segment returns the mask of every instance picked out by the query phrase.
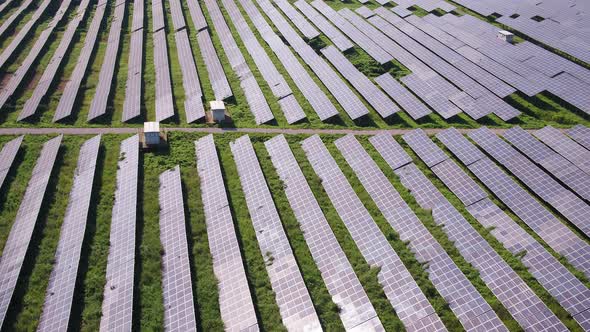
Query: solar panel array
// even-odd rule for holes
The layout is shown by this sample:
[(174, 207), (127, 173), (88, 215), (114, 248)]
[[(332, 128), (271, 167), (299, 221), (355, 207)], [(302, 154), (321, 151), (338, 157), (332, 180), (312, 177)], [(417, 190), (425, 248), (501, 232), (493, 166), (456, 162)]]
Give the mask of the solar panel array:
[(590, 174), (590, 151), (586, 149), (571, 139), (566, 136), (557, 129), (550, 126), (547, 126), (532, 133), (544, 143), (571, 162), (587, 174)]
[(172, 331), (197, 331), (197, 325), (193, 298), (192, 285), (184, 210), (184, 204), (181, 184), (180, 169), (177, 165), (175, 168), (164, 172), (159, 176), (160, 185), (159, 192), (159, 202), (160, 210), (159, 214), (160, 236), (163, 251), (162, 258), (162, 282), (164, 306), (164, 329)]
[(31, 96), (25, 103), (17, 119), (19, 121), (20, 121), (33, 115), (36, 111), (39, 105), (46, 94), (55, 78), (55, 76), (61, 65), (61, 61), (69, 49), (72, 40), (80, 23), (84, 20), (87, 7), (89, 3), (89, 0), (85, 0), (80, 2), (75, 16), (69, 23), (63, 35), (57, 48), (49, 62), (37, 84)]
[(230, 145), (248, 208), (260, 249), (265, 261), (266, 268), (270, 281), (283, 322), (288, 330), (321, 331), (321, 325), (299, 269), (272, 198), (249, 137), (245, 135), (234, 141)]
[(344, 223), (363, 256), (369, 265), (381, 267), (378, 277), (386, 296), (394, 308), (397, 315), (408, 330), (439, 331), (447, 330), (442, 322), (406, 268), (358, 197), (342, 172), (324, 145), (319, 136), (315, 135), (302, 141), (302, 147), (315, 172), (319, 177), (324, 188), (341, 219)]
[[(407, 242), (419, 262), (427, 264), (427, 270), (429, 278), (443, 298), (448, 302), (451, 308), (466, 330), (508, 331), (491, 307), (479, 293), (422, 223), (389, 182), (387, 178), (357, 140), (351, 134), (335, 141), (336, 145), (388, 222), (398, 233), (402, 241)], [(396, 149), (402, 149), (396, 142)]]
[(161, 122), (174, 116), (174, 96), (172, 91), (172, 87), (169, 64), (166, 33), (165, 29), (160, 29), (152, 34), (154, 47), (154, 56), (153, 56), (155, 72), (155, 103), (156, 121)]
[(212, 256), (214, 273), (218, 282), (220, 311), (226, 330), (241, 331), (258, 329), (256, 314), (251, 296), (233, 221), (218, 157), (214, 142), (213, 135), (208, 135), (195, 142), (197, 170), (199, 174), (201, 193), (202, 197), (210, 251)]
[(106, 7), (106, 0), (101, 0), (95, 7), (94, 15), (91, 23), (86, 35), (82, 49), (79, 55), (75, 66), (69, 79), (64, 88), (64, 89), (54, 113), (53, 122), (56, 122), (68, 117), (72, 112), (81, 83), (85, 75), (88, 64), (94, 49)]
[(456, 156), (472, 171), (474, 175), (541, 238), (553, 249), (564, 256), (571, 264), (586, 275), (590, 275), (590, 247), (557, 219), (528, 193), (506, 174), (495, 164), (481, 153), (478, 149), (454, 129), (448, 129), (436, 136), (448, 147), (450, 151)]
[(101, 139), (100, 135), (88, 140), (81, 146), (68, 203), (61, 229), (52, 271), (49, 278), (43, 310), (38, 327), (38, 331), (63, 331), (68, 329), (79, 265), (93, 188), (96, 166)]
[(519, 127), (513, 127), (505, 132), (502, 136), (521, 152), (538, 165), (542, 167), (559, 180), (570, 188), (580, 196), (590, 202), (590, 176), (574, 165), (566, 159), (536, 139), (529, 133)]
[(391, 101), (388, 96), (378, 88), (362, 73), (342, 54), (333, 46), (328, 46), (320, 51), (344, 77), (373, 107), (383, 118), (385, 118), (392, 115), (399, 110), (396, 104)]
[(332, 230), (310, 188), (284, 136), (280, 135), (265, 142), (266, 149), (277, 172), (284, 185), (285, 193), (300, 226), (311, 253), (321, 273), (327, 288), (334, 302), (340, 309), (339, 314), (345, 329), (352, 330), (374, 331), (384, 329), (370, 301)]
[(582, 125), (577, 125), (573, 127), (566, 131), (567, 135), (569, 136), (579, 144), (583, 146), (587, 149), (590, 150), (590, 128), (586, 127)]
[(24, 136), (20, 136), (4, 144), (0, 153), (0, 189), (1, 189), (5, 179), (8, 174), (15, 159), (22, 143)]
[(123, 107), (122, 121), (126, 122), (140, 115), (141, 113), (142, 84), (143, 74), (144, 26), (144, 4), (143, 0), (134, 0), (130, 42), (129, 50), (127, 78), (125, 96)]
[(297, 0), (294, 4), (307, 18), (310, 21), (327, 37), (331, 40), (334, 45), (341, 51), (346, 51), (354, 46), (352, 42), (340, 31), (335, 27), (323, 16), (313, 7), (305, 0)]
[(314, 109), (321, 121), (324, 121), (339, 114), (334, 106), (294, 55), (288, 46), (284, 44), (280, 37), (274, 32), (272, 27), (267, 23), (265, 18), (251, 0), (240, 0), (242, 7), (246, 12), (259, 33), (281, 62), (299, 89)]
[[(60, 6), (45, 30), (43, 30), (37, 39), (18, 69), (10, 76), (10, 80), (0, 88), (0, 109), (4, 106), (17, 90), (27, 76), (31, 68), (42, 52), (45, 45), (51, 36), (56, 26), (57, 26), (64, 16), (71, 3), (71, 0), (66, 0), (61, 3)], [(78, 14), (78, 20), (80, 19)]]
[(114, 13), (111, 22), (108, 38), (107, 46), (104, 54), (103, 61), (99, 75), (98, 81), (93, 99), (91, 103), (87, 121), (89, 122), (105, 114), (106, 113), (112, 86), (112, 82), (119, 51), (121, 33), (123, 21), (125, 20), (126, 0), (116, 0), (114, 7)]
[(420, 206), (425, 209), (431, 209), (434, 221), (439, 225), (443, 225), (443, 230), (464, 258), (479, 271), (481, 279), (520, 325), (523, 329), (538, 330), (551, 329), (557, 331), (567, 331), (567, 329), (553, 313), (537, 296), (529, 287), (492, 248), (486, 241), (424, 175), (413, 163), (395, 170), (404, 186), (410, 190)]
[(22, 267), (43, 201), (44, 196), (59, 149), (62, 139), (61, 135), (48, 141), (44, 144), (39, 157), (34, 168), (28, 185), (9, 234), (4, 247), (0, 261), (0, 329), (3, 325)]
[(469, 137), (472, 139), (493, 158), (501, 165), (507, 168), (514, 176), (520, 180), (543, 200), (552, 206), (585, 234), (590, 236), (590, 226), (587, 221), (590, 214), (590, 206), (577, 196), (568, 190), (537, 166), (507, 143), (494, 134), (492, 131), (485, 127), (482, 127), (469, 133)]
[(135, 261), (136, 232), (139, 162), (139, 136), (135, 135), (121, 142), (116, 179), (116, 188), (112, 213), (111, 227), (109, 243), (110, 247), (107, 261), (106, 278), (100, 325), (100, 331), (110, 331), (117, 330), (130, 331), (132, 326)]
[(419, 119), (432, 113), (426, 106), (394, 78), (389, 73), (385, 73), (375, 79), (375, 82), (394, 100), (415, 120)]

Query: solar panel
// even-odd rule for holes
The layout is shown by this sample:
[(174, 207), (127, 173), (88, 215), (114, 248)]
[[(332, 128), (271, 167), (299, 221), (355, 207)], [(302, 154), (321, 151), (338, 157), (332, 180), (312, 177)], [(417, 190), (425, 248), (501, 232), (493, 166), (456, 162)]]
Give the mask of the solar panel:
[(207, 69), (209, 79), (215, 95), (216, 100), (223, 100), (232, 96), (233, 95), (222, 66), (218, 58), (210, 36), (207, 30), (202, 30), (197, 33), (197, 37), (200, 51)]
[(182, 72), (183, 85), (185, 94), (185, 101), (184, 103), (187, 123), (191, 123), (205, 117), (205, 112), (202, 100), (202, 93), (195, 63), (187, 31), (188, 30), (184, 29), (175, 33), (175, 38), (178, 57)]
[(391, 135), (387, 134), (378, 134), (369, 138), (370, 143), (377, 149), (381, 151), (381, 155), (388, 164), (394, 169), (396, 169), (412, 162), (412, 159), (397, 142)]
[(50, 275), (43, 310), (38, 327), (39, 331), (52, 330), (67, 330), (71, 311), (79, 265), (89, 209), (101, 136), (99, 135), (86, 141), (80, 149), (77, 166), (75, 172), (69, 200), (62, 225), (52, 271)]
[(159, 175), (160, 186), (159, 191), (160, 221), (160, 238), (163, 252), (162, 257), (162, 281), (164, 305), (164, 326), (166, 330), (185, 331), (197, 331), (197, 325), (193, 297), (191, 276), (184, 210), (184, 206), (179, 165)]
[(155, 72), (155, 103), (156, 121), (161, 122), (174, 116), (174, 96), (172, 90), (172, 86), (170, 74), (168, 54), (167, 46), (166, 31), (162, 29), (154, 33), (153, 34), (154, 53), (153, 57)]
[(587, 258), (590, 257), (590, 246), (577, 236), (566, 226), (557, 219), (527, 192), (492, 162), (487, 157), (469, 166), (469, 168), (479, 180), (483, 182), (495, 195), (552, 248), (557, 252), (561, 254), (574, 266), (586, 275), (590, 275), (590, 263)]
[(363, 6), (360, 7), (356, 9), (355, 10), (356, 13), (366, 19), (367, 18), (368, 18), (375, 15), (375, 14), (372, 10), (367, 7)]
[(448, 119), (462, 112), (461, 110), (453, 104), (445, 97), (435, 90), (415, 74), (411, 74), (401, 78), (400, 80), (421, 99), (425, 101), (432, 109), (445, 119)]
[(304, 0), (297, 0), (294, 4), (307, 18), (309, 21), (313, 22), (316, 27), (326, 36), (330, 39), (339, 50), (344, 51), (348, 50), (354, 46), (352, 42), (341, 32), (336, 28), (323, 16), (306, 1)]
[(9, 235), (6, 241), (0, 262), (0, 305), (0, 328), (2, 327), (12, 298), (29, 245), (42, 204), (45, 193), (58, 152), (63, 137), (60, 135), (48, 141), (44, 144), (39, 157), (33, 170), (32, 175), (20, 205)]
[(134, 0), (133, 3), (133, 15), (132, 20), (131, 31), (132, 33), (137, 31), (138, 30), (143, 29), (144, 25), (144, 0)]
[(370, 301), (346, 256), (333, 233), (298, 164), (288, 145), (287, 141), (283, 135), (279, 135), (265, 142), (266, 149), (277, 172), (284, 185), (285, 193), (300, 226), (311, 253), (321, 273), (327, 288), (334, 302), (341, 310), (339, 314), (345, 329), (379, 330), (383, 328), (379, 319)]
[(119, 49), (121, 30), (125, 14), (125, 2), (120, 3), (122, 4), (115, 5), (114, 12), (110, 27), (107, 46), (105, 52), (94, 97), (91, 103), (87, 121), (89, 122), (105, 114), (107, 110), (107, 106), (112, 86), (112, 82)]
[(566, 131), (567, 135), (569, 136), (579, 144), (583, 146), (587, 149), (590, 150), (590, 128), (586, 127), (582, 125), (577, 125), (573, 127)]
[(590, 174), (590, 151), (575, 142), (567, 137), (557, 129), (550, 126), (547, 126), (532, 133), (544, 143), (578, 167), (587, 174)]
[(536, 139), (529, 133), (519, 127), (513, 127), (505, 132), (503, 136), (514, 146), (534, 162), (542, 167), (563, 183), (568, 186), (581, 197), (590, 201), (590, 176), (574, 165), (566, 159)]
[[(434, 221), (439, 225), (444, 225), (443, 230), (464, 258), (478, 270), (483, 281), (515, 319), (522, 328), (534, 330), (550, 328), (556, 330), (568, 330), (555, 315), (537, 296), (529, 287), (493, 249), (485, 240), (438, 190), (414, 164), (409, 164), (395, 171), (404, 186), (409, 189), (423, 209), (431, 209)], [(530, 317), (535, 317), (534, 321)]]
[[(143, 66), (143, 38), (144, 30), (142, 28), (131, 33), (127, 76), (125, 98), (123, 108), (122, 122), (126, 122), (140, 115), (141, 111), (141, 93)], [(135, 18), (135, 10), (134, 12), (134, 20)]]
[[(268, 45), (273, 51), (293, 80), (294, 82), (316, 112), (321, 121), (324, 121), (339, 114), (334, 106), (294, 55), (290, 49), (275, 33), (264, 17), (251, 0), (240, 0), (241, 5), (250, 17), (255, 26)], [(296, 119), (296, 116), (291, 117)]]
[(106, 7), (106, 4), (97, 4), (91, 24), (86, 34), (83, 46), (69, 80), (66, 84), (55, 111), (53, 119), (53, 123), (59, 121), (67, 117), (71, 114), (82, 81), (95, 45), (97, 36), (103, 19)]
[(214, 142), (213, 135), (208, 135), (195, 142), (197, 168), (199, 175), (203, 206), (207, 227), (208, 241), (213, 261), (213, 269), (218, 282), (220, 311), (226, 329), (238, 331), (258, 329), (256, 314), (252, 300), (236, 234), (218, 157)]
[(436, 134), (437, 139), (441, 141), (464, 165), (468, 166), (481, 159), (485, 158), (485, 155), (465, 138), (456, 128), (450, 128)]
[(508, 331), (491, 307), (479, 293), (409, 207), (394, 188), (387, 178), (356, 139), (352, 135), (348, 135), (335, 141), (335, 144), (353, 170), (388, 222), (398, 233), (402, 241), (409, 243), (410, 248), (419, 262), (428, 264), (427, 270), (429, 278), (440, 294), (447, 302), (466, 330), (487, 329), (485, 330)]
[(169, 2), (171, 17), (172, 15), (172, 20), (175, 31), (178, 31), (185, 28), (186, 26), (181, 3), (180, 4), (180, 0), (170, 0)]
[(362, 73), (342, 54), (333, 46), (328, 46), (320, 51), (344, 77), (375, 109), (384, 119), (393, 114), (400, 109), (379, 89)]
[(532, 162), (493, 133), (492, 131), (485, 127), (482, 127), (469, 133), (469, 136), (500, 164), (507, 168), (514, 176), (520, 180), (543, 200), (552, 206), (585, 234), (590, 235), (590, 226), (587, 221), (590, 214), (590, 206), (574, 194), (565, 188)]
[(590, 312), (586, 309), (590, 308), (590, 290), (568, 270), (538, 242), (524, 230), (509, 216), (490, 200), (486, 198), (468, 207), (468, 211), (486, 228), (492, 228), (491, 233), (510, 251), (516, 255), (527, 252), (521, 259), (523, 263), (544, 288), (562, 305), (583, 328), (588, 327)]
[(433, 142), (429, 138), (426, 134), (422, 129), (415, 129), (403, 135), (404, 140), (418, 155), (424, 162), (428, 167), (432, 167), (450, 158)]
[(342, 172), (322, 142), (319, 136), (315, 135), (302, 141), (302, 147), (315, 172), (321, 180), (323, 186), (337, 212), (368, 264), (372, 266), (377, 266), (381, 268), (378, 277), (386, 296), (394, 308), (397, 315), (404, 324), (408, 330), (442, 331), (446, 330), (442, 322), (408, 271), (350, 185)]
[(163, 1), (161, 0), (153, 0), (151, 1), (152, 5), (152, 33), (154, 33), (165, 28), (165, 21), (163, 5)]
[(433, 112), (429, 109), (394, 78), (389, 73), (385, 73), (375, 79), (375, 82), (395, 101), (415, 120), (419, 119)]
[(307, 39), (312, 39), (319, 36), (320, 34), (305, 18), (302, 14), (297, 11), (288, 1), (284, 0), (274, 0), (274, 2), (281, 10)]
[[(20, 3), (20, 5), (7, 19), (4, 13), (3, 16), (4, 19), (0, 28), (0, 37), (2, 37), (6, 31), (12, 27), (14, 22), (21, 17), (22, 13), (29, 8), (33, 1), (31, 0), (27, 0)], [(3, 13), (5, 9), (9, 7), (13, 0), (3, 2), (0, 6), (0, 13)]]
[(247, 134), (229, 144), (235, 161), (248, 208), (260, 249), (266, 263), (265, 265), (283, 322), (287, 329), (313, 331), (321, 330), (319, 319), (317, 315), (294, 256), (269, 190), (252, 145)]
[(187, 0), (187, 6), (189, 10), (194, 26), (195, 30), (197, 33), (206, 28), (207, 28), (208, 25), (206, 20), (199, 5), (199, 1), (197, 0)]
[(1, 189), (5, 179), (8, 174), (20, 148), (24, 136), (20, 136), (5, 144), (0, 152), (0, 189)]
[(135, 135), (121, 141), (116, 180), (116, 187), (112, 215), (109, 245), (110, 245), (107, 263), (105, 287), (100, 326), (100, 331), (130, 330), (132, 326), (134, 282), (136, 242), (136, 227), (139, 157), (139, 136)]

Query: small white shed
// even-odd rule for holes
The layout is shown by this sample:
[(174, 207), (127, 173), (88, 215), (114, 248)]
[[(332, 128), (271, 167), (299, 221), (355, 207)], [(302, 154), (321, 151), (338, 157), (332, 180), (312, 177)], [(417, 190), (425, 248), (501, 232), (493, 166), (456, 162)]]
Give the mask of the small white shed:
[(498, 39), (504, 40), (505, 41), (509, 43), (513, 43), (513, 37), (514, 37), (513, 33), (504, 30), (500, 30), (497, 35)]
[(150, 146), (153, 145), (159, 145), (160, 143), (160, 135), (159, 122), (145, 122), (144, 125), (144, 133), (145, 141), (146, 145)]
[(210, 105), (212, 116), (214, 122), (223, 122), (225, 119), (225, 106), (223, 101), (210, 101)]

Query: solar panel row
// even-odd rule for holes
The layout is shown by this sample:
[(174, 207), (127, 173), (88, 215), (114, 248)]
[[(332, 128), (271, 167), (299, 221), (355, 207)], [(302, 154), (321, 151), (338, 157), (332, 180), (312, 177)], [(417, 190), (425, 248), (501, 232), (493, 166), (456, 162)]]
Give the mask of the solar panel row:
[(154, 49), (154, 56), (153, 56), (155, 71), (155, 103), (156, 121), (161, 122), (174, 116), (174, 96), (172, 91), (172, 87), (169, 64), (167, 44), (167, 38), (165, 29), (160, 29), (152, 34)]
[(69, 49), (72, 40), (80, 23), (84, 20), (89, 1), (87, 0), (81, 2), (77, 10), (77, 14), (69, 23), (65, 31), (57, 48), (49, 62), (31, 95), (24, 105), (17, 119), (19, 122), (33, 115), (36, 111), (39, 105), (46, 94), (55, 78), (55, 76), (61, 65), (62, 60)]
[(212, 134), (195, 141), (197, 168), (199, 175), (203, 205), (207, 227), (208, 241), (213, 261), (213, 270), (218, 281), (220, 309), (226, 330), (243, 331), (249, 329), (258, 329), (256, 314), (251, 296), (239, 246), (234, 227), (233, 221), (214, 141)]
[(385, 118), (392, 115), (399, 110), (396, 104), (394, 103), (361, 72), (342, 54), (333, 46), (329, 46), (321, 50), (322, 53), (350, 84), (354, 86), (357, 91), (364, 97), (383, 118)]
[(57, 247), (52, 270), (49, 278), (44, 305), (38, 328), (39, 331), (62, 331), (67, 330), (71, 312), (79, 266), (89, 210), (101, 137), (100, 135), (87, 140), (81, 147), (70, 193), (68, 205), (61, 228), (59, 241)]
[(307, 18), (310, 21), (326, 36), (330, 39), (335, 46), (341, 51), (346, 51), (354, 46), (352, 42), (341, 32), (335, 27), (323, 16), (306, 1), (304, 0), (297, 0), (294, 4)]
[(183, 198), (179, 165), (160, 174), (159, 202), (160, 210), (159, 214), (160, 236), (163, 251), (162, 258), (162, 282), (164, 306), (164, 329), (171, 331), (197, 331), (197, 325), (193, 298), (192, 285), (186, 229)]
[(324, 188), (341, 219), (344, 223), (363, 256), (369, 265), (381, 267), (378, 278), (388, 299), (394, 308), (398, 316), (408, 330), (435, 331), (446, 331), (445, 327), (433, 308), (381, 231), (352, 188), (344, 175), (321, 140), (319, 136), (315, 135), (302, 142), (302, 147), (315, 172), (319, 177)]
[[(336, 145), (388, 222), (398, 233), (402, 241), (408, 242), (409, 246), (419, 262), (426, 264), (429, 278), (443, 298), (448, 302), (451, 309), (467, 331), (476, 331), (482, 329), (489, 331), (507, 331), (505, 326), (485, 300), (457, 266), (405, 202), (373, 160), (356, 139), (351, 134), (335, 141)], [(395, 145), (395, 149), (403, 149), (395, 142), (389, 142)]]
[(386, 73), (374, 79), (376, 83), (394, 100), (415, 120), (419, 119), (432, 113), (426, 106), (394, 78), (388, 73)]
[(590, 174), (590, 151), (569, 138), (562, 133), (557, 129), (550, 126), (547, 126), (532, 133), (544, 143), (575, 165), (587, 174)]
[[(122, 122), (126, 122), (140, 115), (141, 113), (141, 106), (143, 70), (143, 53), (144, 47), (143, 43), (144, 35), (144, 29), (141, 27), (131, 33), (127, 76), (125, 98), (123, 106)], [(135, 11), (140, 9), (134, 5), (134, 16), (133, 20), (135, 20), (136, 15), (141, 15)], [(136, 0), (136, 2), (143, 2), (143, 0)]]
[(90, 108), (87, 120), (89, 122), (105, 114), (106, 113), (112, 86), (112, 81), (119, 52), (120, 40), (122, 24), (125, 19), (126, 2), (123, 0), (118, 0), (114, 5), (114, 13), (111, 22), (106, 50), (104, 56), (95, 93)]
[(218, 57), (209, 34), (208, 30), (201, 30), (197, 33), (197, 37), (199, 48), (207, 69), (209, 79), (215, 95), (216, 100), (223, 100), (232, 96), (233, 95), (226, 76)]
[(590, 265), (587, 261), (590, 257), (590, 247), (557, 219), (528, 193), (498, 167), (455, 129), (448, 129), (436, 135), (438, 139), (474, 173), (474, 175), (508, 207), (552, 248), (557, 252), (561, 254), (575, 267), (586, 275), (590, 275)]
[(404, 186), (410, 190), (422, 208), (431, 209), (435, 223), (439, 225), (444, 225), (443, 230), (464, 258), (480, 272), (480, 277), (503, 305), (511, 314), (523, 329), (539, 330), (550, 329), (557, 331), (566, 331), (567, 329), (553, 313), (528, 286), (492, 248), (486, 241), (424, 175), (413, 163), (395, 170)]
[(273, 1), (289, 19), (306, 38), (311, 40), (312, 39), (319, 36), (320, 34), (305, 18), (302, 14), (297, 11), (288, 1), (284, 0), (275, 0)]
[(187, 31), (185, 28), (175, 33), (176, 46), (178, 55), (178, 59), (182, 70), (183, 83), (185, 98), (184, 104), (187, 123), (191, 123), (196, 121), (205, 117), (205, 112), (202, 100), (202, 93), (199, 79)]
[(590, 150), (590, 128), (586, 127), (582, 125), (577, 125), (573, 127), (566, 131), (567, 135), (569, 136), (579, 144), (583, 146), (587, 149)]
[(37, 220), (43, 201), (45, 193), (61, 143), (62, 137), (61, 135), (48, 141), (44, 144), (39, 157), (33, 170), (32, 175), (20, 205), (9, 235), (4, 247), (0, 261), (0, 328), (2, 327), (14, 292)]
[[(0, 27), (0, 37), (2, 37), (13, 25), (21, 16), (23, 12), (28, 9), (33, 2), (32, 0), (27, 0), (22, 2), (17, 10), (14, 11), (11, 16), (5, 19)], [(6, 1), (0, 5), (0, 14), (9, 7), (13, 0), (9, 0), (11, 1)]]
[(1, 189), (5, 179), (8, 174), (15, 159), (22, 143), (24, 136), (20, 136), (4, 144), (0, 153), (0, 189)]
[(321, 331), (321, 326), (319, 320), (299, 269), (272, 198), (249, 137), (245, 135), (229, 144), (236, 164), (238, 173), (261, 253), (266, 263), (266, 268), (276, 300), (284, 325), (290, 330)]
[(251, 0), (239, 0), (242, 6), (252, 21), (259, 33), (281, 62), (299, 89), (314, 109), (321, 121), (324, 121), (334, 116), (338, 115), (338, 111), (319, 87), (294, 55), (288, 46), (284, 44), (281, 38), (274, 32), (272, 27), (267, 23), (265, 18)]
[(284, 185), (286, 196), (300, 226), (311, 253), (321, 273), (327, 288), (333, 300), (341, 310), (339, 314), (346, 330), (378, 331), (384, 329), (370, 301), (332, 230), (310, 188), (284, 136), (280, 135), (265, 142), (266, 149), (277, 172)]
[[(60, 6), (50, 22), (47, 28), (42, 31), (40, 35), (19, 67), (12, 75), (9, 82), (0, 88), (0, 109), (5, 106), (8, 101), (23, 82), (35, 62), (38, 58), (47, 42), (53, 33), (54, 29), (64, 16), (71, 3), (71, 0), (67, 0), (62, 2)], [(85, 9), (88, 2), (86, 0), (81, 6), (82, 14)], [(40, 82), (40, 84), (45, 84), (49, 85), (50, 82)], [(80, 21), (79, 15), (74, 21)], [(75, 31), (70, 31), (68, 32), (72, 33)]]
[(59, 121), (69, 116), (72, 112), (81, 83), (85, 75), (91, 55), (92, 55), (105, 11), (106, 7), (106, 1), (102, 0), (97, 4), (91, 24), (87, 32), (82, 49), (78, 57), (76, 64), (68, 81), (66, 84), (55, 111), (53, 119), (53, 123)]
[(102, 314), (100, 324), (100, 331), (129, 331), (132, 327), (134, 283), (135, 262), (137, 205), (139, 164), (139, 136), (135, 135), (121, 141), (116, 180), (116, 188), (112, 212), (111, 227), (109, 243), (110, 247), (107, 262), (106, 281), (103, 293)]

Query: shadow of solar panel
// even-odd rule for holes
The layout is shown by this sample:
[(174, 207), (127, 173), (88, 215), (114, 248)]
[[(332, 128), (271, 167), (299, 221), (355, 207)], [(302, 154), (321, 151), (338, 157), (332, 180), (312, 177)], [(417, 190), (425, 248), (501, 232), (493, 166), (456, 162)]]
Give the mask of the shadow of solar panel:
[(590, 174), (590, 151), (586, 149), (571, 139), (566, 136), (557, 129), (550, 126), (547, 126), (543, 128), (535, 131), (534, 130), (533, 135), (561, 155), (567, 159), (587, 174)]
[(175, 331), (197, 331), (197, 325), (193, 300), (192, 283), (185, 221), (183, 196), (181, 185), (180, 169), (177, 165), (175, 168), (164, 172), (159, 177), (160, 183), (159, 194), (160, 238), (163, 250), (162, 261), (162, 277), (164, 308), (164, 326), (166, 330)]
[(579, 144), (583, 146), (587, 149), (590, 150), (590, 128), (586, 127), (582, 125), (577, 125), (573, 127), (566, 131), (567, 135), (569, 136)]
[(307, 244), (333, 300), (341, 309), (339, 315), (346, 330), (358, 329), (365, 331), (378, 331), (384, 329), (372, 305), (345, 254), (334, 235), (297, 162), (284, 136), (280, 135), (264, 143), (273, 164), (280, 178), (283, 182), (288, 201), (301, 227)]
[(260, 249), (266, 263), (266, 269), (273, 289), (283, 322), (287, 329), (311, 331), (321, 331), (321, 326), (288, 240), (256, 156), (248, 135), (241, 137), (230, 144), (231, 149), (237, 169)]
[(0, 189), (1, 189), (5, 179), (10, 170), (11, 167), (16, 157), (22, 143), (24, 136), (20, 136), (4, 144), (0, 153)]
[(378, 277), (386, 296), (396, 311), (398, 316), (408, 330), (441, 331), (446, 330), (433, 308), (385, 237), (348, 182), (346, 178), (324, 145), (319, 136), (315, 135), (303, 141), (302, 147), (313, 169), (320, 179), (323, 186), (337, 212), (368, 264), (372, 266), (377, 266), (381, 268)]
[(5, 244), (0, 261), (0, 305), (0, 329), (4, 322), (22, 267), (41, 207), (49, 179), (61, 144), (62, 136), (60, 135), (48, 141), (44, 144), (39, 157), (33, 170), (32, 175), (20, 205), (14, 222)]
[(135, 135), (121, 142), (116, 182), (117, 183), (112, 214), (110, 238), (109, 243), (110, 247), (107, 261), (106, 280), (100, 326), (100, 331), (111, 331), (116, 330), (129, 331), (132, 327), (135, 257), (135, 248), (138, 180), (139, 164), (139, 136)]
[(410, 190), (422, 208), (431, 209), (435, 223), (439, 225), (444, 225), (443, 230), (464, 258), (478, 270), (482, 279), (498, 299), (524, 329), (544, 329), (550, 327), (557, 331), (566, 331), (567, 329), (553, 313), (537, 296), (528, 286), (492, 248), (485, 240), (422, 173), (414, 164), (409, 164), (395, 171), (404, 186)]
[(38, 327), (38, 331), (62, 331), (67, 330), (70, 317), (83, 242), (85, 233), (95, 173), (97, 159), (100, 146), (101, 136), (99, 135), (86, 141), (81, 147), (68, 204), (62, 225), (52, 271), (49, 278), (43, 310)]
[(505, 326), (495, 313), (491, 307), (478, 292), (440, 245), (434, 238), (397, 192), (383, 173), (357, 140), (351, 135), (336, 140), (335, 144), (351, 167), (358, 178), (388, 222), (398, 233), (403, 241), (407, 241), (417, 260), (428, 265), (427, 272), (430, 279), (438, 291), (449, 304), (451, 308), (466, 330), (477, 330), (481, 329), (501, 331), (507, 331)]
[(236, 234), (217, 153), (212, 134), (195, 141), (197, 169), (198, 170), (210, 251), (212, 256), (214, 273), (218, 281), (220, 309), (225, 328), (232, 331), (243, 331), (247, 329), (258, 329), (256, 314), (252, 300)]
[(590, 235), (590, 226), (587, 221), (590, 214), (590, 206), (586, 204), (583, 200), (565, 188), (559, 183), (535, 164), (493, 133), (493, 132), (484, 126), (474, 131), (470, 132), (469, 136), (497, 161), (505, 167), (543, 200), (552, 206), (586, 235)]
[(114, 12), (109, 31), (107, 46), (105, 51), (104, 58), (101, 68), (95, 94), (91, 103), (87, 121), (89, 122), (105, 114), (107, 110), (107, 104), (109, 100), (117, 57), (119, 52), (120, 36), (125, 13), (125, 2), (122, 3), (115, 6)]

